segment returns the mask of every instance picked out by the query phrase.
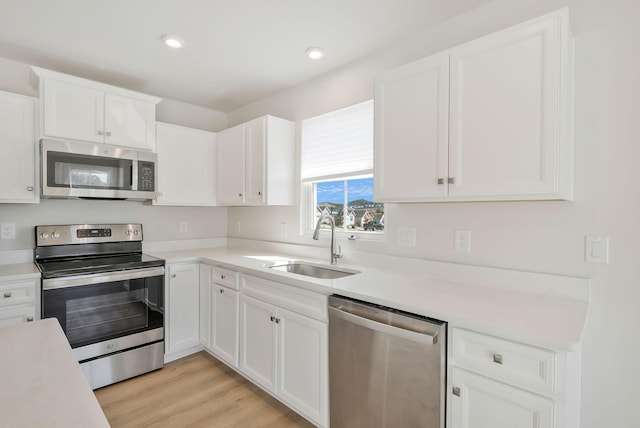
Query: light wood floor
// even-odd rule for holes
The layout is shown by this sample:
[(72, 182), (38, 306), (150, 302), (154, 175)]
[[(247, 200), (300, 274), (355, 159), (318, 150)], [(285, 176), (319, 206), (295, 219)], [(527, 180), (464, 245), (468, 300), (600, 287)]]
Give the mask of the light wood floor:
[(223, 428), (238, 427), (264, 428), (313, 427), (310, 423), (275, 399), (205, 352), (201, 352), (167, 364), (163, 369), (96, 390), (95, 394), (112, 428), (127, 427), (210, 427)]

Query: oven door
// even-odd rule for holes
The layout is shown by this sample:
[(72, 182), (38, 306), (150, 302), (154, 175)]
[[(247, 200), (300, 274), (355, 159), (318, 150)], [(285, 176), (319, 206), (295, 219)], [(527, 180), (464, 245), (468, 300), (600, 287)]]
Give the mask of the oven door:
[[(86, 345), (110, 342), (114, 338), (131, 337), (144, 343), (163, 339), (164, 311), (164, 267), (155, 267), (122, 271), (47, 279), (43, 279), (42, 310), (44, 318), (54, 317), (58, 319), (70, 343), (72, 348), (92, 348)], [(125, 340), (116, 348), (136, 346), (136, 343), (129, 343)], [(109, 351), (118, 351), (113, 344)]]

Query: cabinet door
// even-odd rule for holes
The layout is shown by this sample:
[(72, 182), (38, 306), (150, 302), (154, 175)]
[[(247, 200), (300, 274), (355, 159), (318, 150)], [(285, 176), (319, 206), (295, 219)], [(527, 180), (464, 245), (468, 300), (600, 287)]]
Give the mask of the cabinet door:
[(200, 264), (199, 269), (199, 288), (200, 294), (199, 298), (200, 320), (199, 326), (200, 338), (200, 342), (205, 348), (210, 349), (211, 347), (211, 314), (212, 310), (211, 299), (211, 292), (212, 270), (211, 266), (204, 264)]
[(265, 164), (266, 124), (266, 118), (263, 117), (245, 124), (245, 148), (246, 188), (245, 203), (249, 205), (264, 205), (266, 200), (265, 197), (266, 193), (265, 182)]
[(33, 98), (2, 92), (0, 92), (0, 159), (4, 160), (0, 170), (0, 202), (37, 202), (37, 193), (35, 189), (35, 154), (37, 145), (35, 139), (35, 102)]
[(241, 329), (240, 362), (239, 367), (240, 371), (267, 390), (275, 392), (275, 373), (276, 369), (275, 356), (275, 322), (271, 319), (275, 319), (276, 314), (273, 306), (244, 295), (241, 298)]
[(99, 143), (104, 142), (104, 95), (103, 91), (70, 84), (50, 79), (40, 81), (44, 86), (43, 103), (43, 119), (44, 127), (43, 132), (45, 136)]
[(105, 143), (113, 145), (132, 147), (138, 149), (155, 150), (155, 104), (123, 96), (107, 93), (105, 96), (104, 119)]
[(450, 391), (449, 400), (451, 406), (452, 428), (554, 428), (555, 404), (550, 400), (542, 397), (457, 368), (452, 368), (453, 378), (451, 384), (455, 388), (459, 388), (459, 397)]
[(379, 77), (375, 84), (375, 199), (379, 201), (417, 201), (447, 196), (448, 158), (448, 128), (449, 62), (448, 54), (438, 54), (398, 68)]
[(208, 132), (172, 125), (157, 123), (158, 186), (157, 205), (186, 205), (190, 206), (205, 205), (213, 205), (215, 201), (215, 134)]
[(211, 293), (212, 323), (211, 327), (212, 335), (212, 351), (223, 360), (234, 367), (238, 367), (238, 314), (239, 296), (238, 292), (216, 284), (211, 287)]
[(454, 197), (490, 196), (503, 197), (554, 193), (558, 191), (558, 177), (560, 70), (559, 25), (555, 17), (535, 24), (527, 23), (468, 43), (451, 50), (451, 104), (450, 175), (455, 181), (448, 193)]
[(225, 205), (240, 205), (244, 203), (245, 173), (245, 147), (244, 143), (245, 127), (241, 125), (222, 131), (217, 134), (218, 159), (217, 160), (217, 189), (218, 203)]
[(167, 332), (169, 353), (177, 352), (199, 344), (200, 337), (199, 332), (199, 264), (172, 265), (168, 266), (169, 277), (168, 282), (169, 307), (168, 328)]
[(277, 394), (289, 405), (321, 426), (326, 426), (327, 420), (327, 388), (328, 384), (327, 371), (327, 327), (325, 323), (282, 309), (278, 309), (277, 319), (278, 339), (278, 350), (277, 354), (278, 368)]

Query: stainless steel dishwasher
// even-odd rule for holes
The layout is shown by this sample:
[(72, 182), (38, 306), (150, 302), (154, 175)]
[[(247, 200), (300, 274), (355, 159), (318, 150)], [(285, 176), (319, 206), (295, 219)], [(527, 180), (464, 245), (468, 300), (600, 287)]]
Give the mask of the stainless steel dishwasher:
[(330, 393), (330, 428), (386, 427), (391, 428), (443, 428), (445, 417), (446, 337), (446, 322), (436, 320), (339, 296), (329, 296), (329, 353)]

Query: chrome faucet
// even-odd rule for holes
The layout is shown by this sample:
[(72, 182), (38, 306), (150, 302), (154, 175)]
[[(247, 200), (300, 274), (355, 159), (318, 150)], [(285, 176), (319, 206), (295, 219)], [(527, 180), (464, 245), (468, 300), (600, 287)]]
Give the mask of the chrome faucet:
[(332, 265), (337, 265), (337, 260), (342, 257), (341, 250), (339, 246), (336, 253), (335, 246), (335, 222), (332, 216), (326, 213), (323, 213), (318, 220), (314, 232), (313, 237), (314, 241), (319, 239), (320, 227), (324, 220), (327, 219), (330, 221), (331, 229), (330, 259)]

